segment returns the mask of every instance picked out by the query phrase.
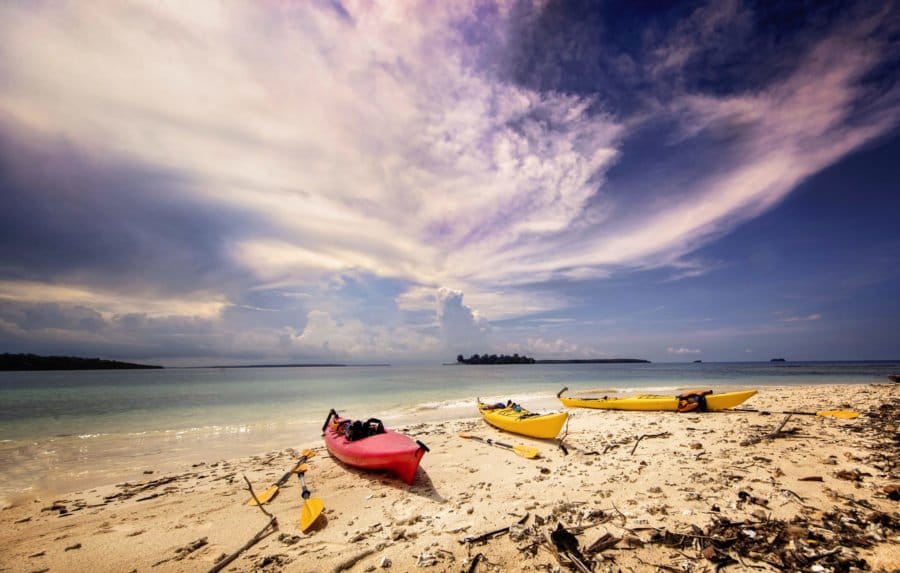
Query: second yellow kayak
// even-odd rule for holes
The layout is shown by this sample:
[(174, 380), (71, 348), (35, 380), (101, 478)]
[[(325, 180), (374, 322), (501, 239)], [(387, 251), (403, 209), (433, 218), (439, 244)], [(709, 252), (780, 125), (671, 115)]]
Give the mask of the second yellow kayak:
[[(574, 398), (563, 397), (559, 398), (565, 406), (604, 409), (643, 411), (677, 411), (679, 407), (679, 397), (674, 395), (640, 395), (636, 396), (612, 398)], [(742, 403), (757, 393), (756, 389), (717, 394), (711, 393), (704, 396), (707, 410), (724, 410), (732, 408)]]
[(505, 405), (491, 405), (478, 402), (478, 408), (484, 419), (490, 424), (503, 430), (527, 436), (547, 439), (556, 437), (567, 420), (568, 413), (562, 412), (543, 414), (537, 414), (529, 411), (516, 404), (509, 402)]

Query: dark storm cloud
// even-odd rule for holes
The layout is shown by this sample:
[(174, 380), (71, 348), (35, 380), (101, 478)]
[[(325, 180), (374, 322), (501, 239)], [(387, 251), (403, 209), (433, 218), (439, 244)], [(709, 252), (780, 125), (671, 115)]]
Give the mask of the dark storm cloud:
[(222, 280), (232, 280), (239, 275), (226, 257), (226, 232), (232, 238), (253, 225), (253, 219), (219, 206), (210, 209), (193, 195), (181, 192), (190, 182), (174, 173), (122, 162), (108, 157), (100, 159), (64, 139), (42, 138), (16, 129), (8, 123), (0, 123), (0, 231), (0, 279), (51, 281), (64, 278), (80, 284), (172, 293), (222, 287)]

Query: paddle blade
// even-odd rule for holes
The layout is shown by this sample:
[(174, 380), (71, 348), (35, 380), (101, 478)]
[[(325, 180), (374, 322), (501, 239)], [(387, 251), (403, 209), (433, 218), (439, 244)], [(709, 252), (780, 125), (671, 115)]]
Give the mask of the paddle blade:
[(464, 432), (462, 432), (458, 435), (462, 438), (470, 439), (476, 437), (472, 435)]
[[(279, 490), (279, 486), (277, 484), (273, 484), (265, 490), (257, 494), (255, 500), (251, 495), (251, 498), (247, 501), (246, 505), (253, 506), (266, 503), (276, 496)], [(257, 504), (257, 499), (259, 500), (259, 504)]]
[(513, 451), (520, 456), (529, 459), (533, 459), (539, 456), (539, 450), (536, 448), (528, 446), (517, 445), (513, 447)]
[(325, 506), (320, 498), (308, 498), (304, 503), (301, 511), (300, 528), (302, 532), (306, 532), (313, 524), (322, 512)]
[(853, 419), (858, 418), (860, 414), (854, 411), (838, 410), (832, 411), (820, 411), (816, 413), (817, 416), (838, 418), (845, 419)]

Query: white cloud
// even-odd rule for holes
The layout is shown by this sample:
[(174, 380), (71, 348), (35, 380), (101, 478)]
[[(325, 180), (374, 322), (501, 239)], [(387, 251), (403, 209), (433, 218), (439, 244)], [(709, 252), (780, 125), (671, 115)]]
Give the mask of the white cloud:
[(479, 317), (478, 312), (472, 309), (463, 303), (463, 292), (442, 287), (438, 292), (437, 299), (437, 316), (445, 346), (452, 352), (480, 352), (486, 348), (489, 328), (486, 322)]
[(351, 359), (355, 357), (367, 357), (388, 359), (408, 356), (418, 353), (434, 355), (440, 351), (440, 343), (436, 338), (425, 336), (418, 332), (406, 327), (385, 327), (378, 325), (368, 325), (359, 320), (351, 319), (337, 319), (322, 311), (311, 311), (308, 315), (306, 325), (302, 332), (289, 338), (289, 351), (318, 356), (332, 356), (339, 359)]
[(814, 313), (804, 316), (787, 316), (778, 320), (781, 322), (801, 322), (816, 321), (821, 319), (822, 315), (818, 313)]
[[(554, 357), (574, 357), (584, 355), (584, 350), (577, 343), (561, 338), (549, 340), (539, 337), (529, 337), (525, 345), (525, 350), (526, 354), (537, 357), (551, 359)], [(594, 356), (602, 356), (602, 353), (595, 353)]]
[(693, 349), (685, 347), (671, 347), (671, 346), (667, 348), (667, 352), (670, 354), (682, 355), (683, 354), (700, 354), (702, 350), (698, 349)]

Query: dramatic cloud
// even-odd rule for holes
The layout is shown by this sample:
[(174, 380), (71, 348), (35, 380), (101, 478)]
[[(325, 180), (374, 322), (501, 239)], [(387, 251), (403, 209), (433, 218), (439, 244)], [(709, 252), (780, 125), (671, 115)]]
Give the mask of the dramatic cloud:
[(484, 321), (479, 317), (477, 313), (463, 303), (463, 292), (444, 288), (438, 290), (437, 303), (437, 315), (443, 337), (448, 348), (465, 353), (476, 352), (487, 343), (488, 328)]
[(613, 27), (616, 6), (573, 9), (564, 2), (347, 2), (162, 4), (137, 0), (111, 4), (4, 3), (0, 8), (0, 188), (6, 208), (0, 217), (0, 338), (9, 348), (40, 351), (41, 341), (92, 340), (95, 348), (136, 356), (229, 360), (396, 358), (486, 350), (491, 344), (528, 345), (544, 354), (581, 355), (595, 348), (586, 329), (557, 337), (514, 330), (513, 320), (578, 318), (602, 282), (635, 272), (666, 271), (662, 281), (694, 279), (728, 264), (694, 255), (696, 250), (778, 205), (799, 183), (892, 130), (900, 118), (897, 84), (876, 81), (897, 57), (893, 8), (853, 8), (836, 24), (813, 15), (782, 45), (761, 25), (758, 9), (734, 0), (645, 16), (648, 31), (639, 40)]

